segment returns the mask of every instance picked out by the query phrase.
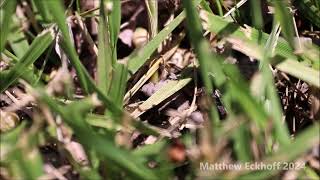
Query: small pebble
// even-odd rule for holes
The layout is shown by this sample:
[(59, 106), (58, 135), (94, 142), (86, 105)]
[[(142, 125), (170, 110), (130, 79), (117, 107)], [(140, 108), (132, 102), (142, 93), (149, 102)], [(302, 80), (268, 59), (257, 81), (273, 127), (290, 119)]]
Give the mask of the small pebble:
[(190, 117), (195, 123), (200, 124), (204, 122), (204, 119), (202, 113), (199, 111), (195, 111), (191, 113)]
[(159, 82), (155, 84), (151, 82), (148, 83), (144, 85), (141, 89), (141, 90), (145, 95), (150, 96), (152, 95), (164, 85), (168, 82), (166, 80), (163, 80), (159, 81)]

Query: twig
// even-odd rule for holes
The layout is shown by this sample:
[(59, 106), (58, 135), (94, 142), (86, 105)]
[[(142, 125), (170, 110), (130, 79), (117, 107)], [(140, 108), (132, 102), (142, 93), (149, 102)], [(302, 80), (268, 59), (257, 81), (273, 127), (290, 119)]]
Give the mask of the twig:
[(222, 17), (226, 18), (227, 17), (237, 9), (242, 6), (246, 1), (247, 3), (247, 0), (241, 0), (241, 1), (237, 3), (235, 7), (232, 8)]

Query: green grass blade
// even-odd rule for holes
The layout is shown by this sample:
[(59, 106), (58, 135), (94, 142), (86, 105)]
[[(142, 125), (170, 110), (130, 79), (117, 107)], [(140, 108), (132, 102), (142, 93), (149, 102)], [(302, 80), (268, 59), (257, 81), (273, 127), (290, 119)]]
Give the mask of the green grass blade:
[[(24, 74), (23, 72), (23, 76), (19, 77), (21, 78), (28, 82), (30, 84), (38, 84), (42, 82), (38, 81), (39, 78), (41, 78), (34, 73), (34, 72), (38, 70), (36, 69), (31, 66), (30, 65), (27, 69), (26, 67)], [(12, 59), (11, 60), (10, 64), (15, 64), (21, 60), (9, 51), (5, 49), (3, 53), (4, 54), (8, 57)], [(8, 72), (8, 70), (7, 70), (3, 72), (0, 72), (0, 79), (3, 78), (5, 78), (6, 75), (4, 74), (7, 74), (6, 71)]]
[(29, 47), (29, 44), (25, 35), (21, 28), (19, 21), (16, 15), (13, 15), (12, 18), (11, 32), (8, 36), (8, 40), (9, 44), (15, 55), (19, 58), (21, 58), (27, 51)]
[(292, 16), (290, 12), (289, 7), (288, 1), (280, 0), (272, 0), (275, 10), (275, 17), (280, 24), (282, 31), (282, 33), (292, 49), (295, 49), (294, 36), (294, 28)]
[(140, 147), (134, 150), (133, 153), (135, 156), (139, 156), (144, 157), (152, 155), (157, 155), (161, 153), (166, 145), (169, 143), (164, 140), (156, 142), (154, 144), (146, 145), (142, 147)]
[(10, 63), (17, 63), (19, 60), (19, 58), (9, 51), (10, 50), (4, 49), (3, 53), (2, 51), (3, 55), (4, 55), (8, 57), (9, 59), (10, 57)]
[(237, 160), (241, 162), (250, 162), (250, 161), (252, 158), (250, 146), (250, 140), (251, 142), (250, 135), (248, 128), (248, 124), (242, 124), (237, 128), (233, 134), (234, 146), (235, 153), (237, 157)]
[[(221, 16), (223, 16), (223, 13), (222, 4), (220, 0), (215, 0), (215, 5), (216, 4), (220, 17)], [(214, 1), (214, 0), (211, 0), (213, 1)]]
[(37, 11), (39, 11), (40, 14), (44, 23), (48, 23), (52, 22), (53, 18), (52, 20), (52, 15), (50, 13), (49, 6), (45, 2), (47, 1), (39, 0), (32, 0), (35, 6)]
[[(201, 7), (205, 10), (211, 13), (213, 13), (213, 12), (210, 7), (209, 2), (208, 2), (204, 0), (202, 0), (200, 3)], [(220, 15), (220, 10), (219, 13)]]
[(1, 27), (0, 34), (0, 52), (2, 52), (5, 46), (7, 38), (8, 33), (10, 32), (10, 28), (11, 18), (12, 14), (15, 12), (16, 4), (16, 0), (9, 0), (5, 1), (0, 10), (0, 23)]
[(290, 141), (289, 133), (287, 127), (286, 129), (286, 124), (283, 124), (282, 121), (283, 115), (282, 108), (279, 97), (278, 98), (278, 93), (276, 89), (275, 84), (272, 73), (269, 67), (270, 57), (273, 55), (274, 49), (276, 46), (279, 35), (278, 31), (280, 31), (279, 24), (277, 23), (278, 24), (274, 25), (273, 29), (266, 44), (264, 49), (265, 53), (261, 62), (261, 69), (263, 78), (265, 82), (264, 85), (266, 86), (261, 88), (266, 88), (266, 91), (267, 97), (270, 101), (270, 104), (272, 108), (271, 112), (269, 112), (270, 116), (271, 116), (274, 123), (275, 134), (275, 138), (283, 145), (287, 145)]
[(147, 44), (145, 46), (142, 50), (137, 52), (133, 55), (131, 55), (131, 57), (128, 61), (128, 68), (130, 73), (133, 74), (137, 72), (140, 67), (144, 64), (153, 53), (167, 37), (180, 23), (184, 20), (185, 16), (184, 12), (182, 12), (170, 23), (162, 30)]
[(126, 65), (118, 63), (115, 64), (115, 69), (113, 72), (112, 81), (112, 85), (110, 88), (109, 96), (113, 98), (113, 102), (120, 107), (122, 106), (123, 98), (125, 93), (127, 80), (128, 72)]
[(112, 59), (112, 54), (109, 37), (109, 26), (107, 20), (107, 14), (108, 9), (105, 8), (106, 4), (110, 2), (105, 1), (101, 0), (103, 1), (100, 1), (100, 9), (99, 24), (98, 45), (98, 50), (97, 71), (97, 84), (100, 89), (105, 93), (108, 93), (111, 84), (110, 80), (112, 79), (112, 70), (113, 66)]
[(118, 35), (120, 30), (121, 18), (121, 5), (120, 0), (112, 0), (113, 6), (112, 10), (108, 17), (108, 21), (110, 29), (110, 39), (112, 51), (113, 62), (117, 61), (117, 47)]
[[(87, 123), (94, 127), (97, 127), (107, 129), (107, 131), (115, 133), (123, 128), (123, 126), (118, 122), (116, 122), (104, 115), (90, 114), (89, 113), (86, 119)], [(126, 124), (127, 131), (131, 133), (135, 130), (136, 130), (147, 135), (160, 136), (159, 129), (156, 128), (147, 124), (147, 123), (140, 121), (132, 121), (132, 124), (128, 125)]]
[(263, 24), (262, 11), (261, 0), (252, 0), (248, 1), (250, 2), (252, 17), (251, 15), (253, 23), (255, 28), (260, 30), (263, 29)]
[(248, 86), (246, 86), (244, 80), (240, 80), (233, 77), (236, 76), (242, 76), (238, 73), (233, 73), (226, 71), (226, 73), (230, 78), (231, 82), (228, 85), (228, 89), (229, 87), (233, 98), (237, 101), (243, 110), (243, 111), (247, 113), (248, 117), (249, 117), (257, 124), (259, 128), (263, 128), (266, 126), (268, 117), (261, 104), (258, 103), (249, 92), (250, 92)]
[(30, 47), (26, 53), (21, 59), (14, 67), (10, 69), (9, 73), (2, 77), (0, 87), (0, 92), (2, 92), (12, 84), (18, 78), (22, 75), (24, 74), (25, 70), (27, 70), (40, 56), (49, 46), (52, 43), (53, 39), (53, 35), (51, 30), (45, 30), (39, 35), (35, 38)]

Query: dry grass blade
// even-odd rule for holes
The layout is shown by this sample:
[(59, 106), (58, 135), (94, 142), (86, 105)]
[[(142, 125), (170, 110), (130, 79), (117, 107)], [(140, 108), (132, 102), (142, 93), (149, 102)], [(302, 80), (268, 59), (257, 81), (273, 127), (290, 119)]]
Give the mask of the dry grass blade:
[(155, 106), (159, 104), (177, 92), (189, 83), (192, 79), (190, 78), (183, 78), (185, 79), (174, 80), (170, 80), (151, 96), (143, 103), (140, 105), (138, 107), (131, 115), (133, 118), (137, 118), (138, 117), (145, 112)]
[(229, 16), (240, 7), (245, 3), (248, 1), (246, 0), (242, 0), (238, 2), (235, 7), (231, 8), (223, 17), (225, 18)]
[(158, 1), (152, 0), (145, 0), (145, 3), (147, 8), (149, 19), (149, 27), (150, 31), (151, 39), (157, 35), (158, 31)]

